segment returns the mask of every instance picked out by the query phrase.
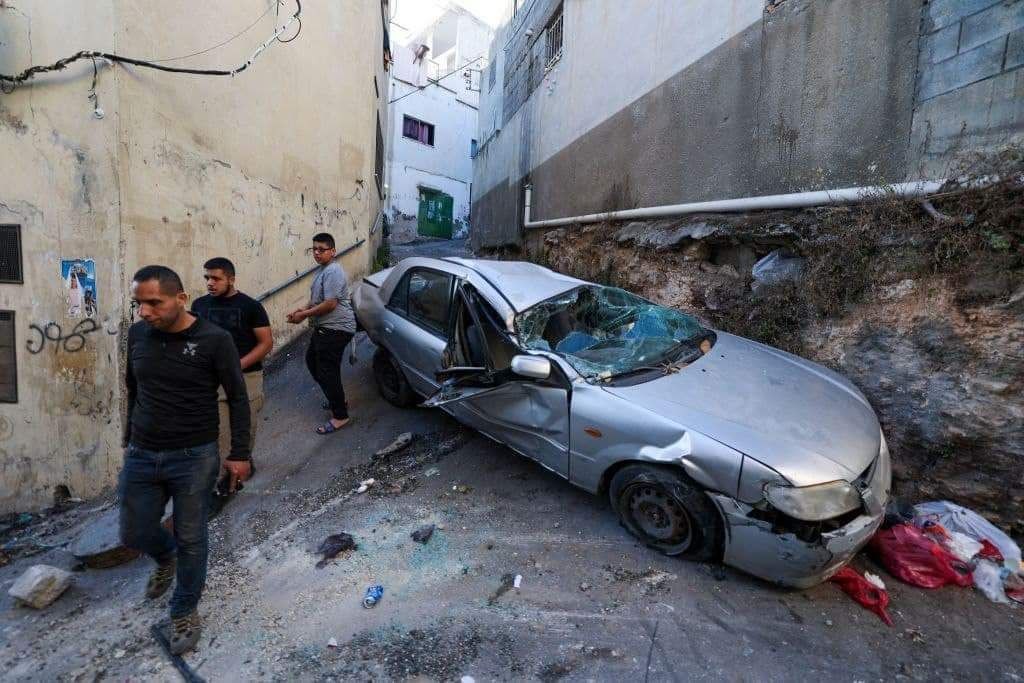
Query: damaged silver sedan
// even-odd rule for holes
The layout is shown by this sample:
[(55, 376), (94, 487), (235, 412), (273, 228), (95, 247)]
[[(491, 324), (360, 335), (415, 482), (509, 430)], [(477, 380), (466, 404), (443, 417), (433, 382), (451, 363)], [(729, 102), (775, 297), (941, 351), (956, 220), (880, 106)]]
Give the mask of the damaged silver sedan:
[(869, 540), (881, 522), (890, 487), (890, 458), (876, 416), (863, 395), (846, 379), (820, 366), (774, 348), (702, 326), (694, 317), (649, 302), (628, 292), (575, 279), (529, 263), (481, 260), (412, 258), (363, 280), (353, 292), (358, 321), (377, 345), (373, 371), (383, 396), (399, 407), (425, 401), (592, 493), (605, 494), (627, 530), (664, 554), (700, 559), (722, 558), (727, 564), (780, 584), (805, 588), (829, 578)]

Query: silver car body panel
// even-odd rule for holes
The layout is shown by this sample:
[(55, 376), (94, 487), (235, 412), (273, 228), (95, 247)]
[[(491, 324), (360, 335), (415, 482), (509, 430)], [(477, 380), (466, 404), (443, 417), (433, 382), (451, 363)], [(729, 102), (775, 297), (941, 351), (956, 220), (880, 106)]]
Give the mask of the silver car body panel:
[(860, 394), (825, 369), (739, 337), (720, 332), (713, 350), (681, 371), (630, 387), (610, 387), (608, 391), (630, 402), (641, 404), (725, 443), (779, 472), (794, 486), (807, 486), (840, 479), (852, 481), (862, 474), (878, 454), (880, 433), (876, 415)]
[[(676, 372), (628, 386), (588, 382), (557, 352), (525, 351), (547, 358), (568, 381), (568, 389), (527, 380), (516, 381), (440, 406), (455, 418), (593, 493), (600, 493), (614, 471), (628, 461), (680, 467), (707, 492), (721, 514), (726, 532), (724, 562), (771, 581), (797, 587), (814, 585), (836, 572), (870, 537), (880, 523), (890, 484), (888, 453), (874, 413), (861, 393), (846, 379), (818, 365), (764, 345), (718, 331), (712, 351)], [(386, 307), (395, 288), (408, 271), (418, 267), (450, 273), (457, 283), (469, 283), (499, 314), (512, 341), (516, 342), (514, 317), (529, 307), (587, 283), (534, 265), (463, 259), (410, 258), (357, 284), (353, 296), (357, 317), (374, 342), (394, 354), (414, 389), (426, 396), (436, 392), (446, 341)], [(858, 486), (865, 503), (861, 516), (809, 543), (771, 529), (773, 525), (751, 511), (765, 511), (764, 488), (767, 482), (805, 486), (842, 479)]]

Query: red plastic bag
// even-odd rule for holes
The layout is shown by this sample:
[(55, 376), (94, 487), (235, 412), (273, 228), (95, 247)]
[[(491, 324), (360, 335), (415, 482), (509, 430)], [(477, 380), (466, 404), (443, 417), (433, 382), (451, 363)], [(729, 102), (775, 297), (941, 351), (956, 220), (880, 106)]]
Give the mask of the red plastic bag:
[(894, 626), (892, 621), (886, 610), (889, 603), (889, 597), (887, 591), (881, 589), (869, 582), (855, 570), (850, 567), (844, 567), (829, 580), (839, 585), (841, 589), (857, 602), (869, 610), (875, 613), (889, 626)]
[(987, 539), (981, 539), (982, 547), (978, 554), (980, 557), (991, 560), (997, 564), (1002, 565), (1005, 560), (1000, 550), (992, 543)]
[(909, 584), (925, 588), (936, 588), (949, 584), (966, 587), (972, 585), (973, 579), (970, 566), (960, 560), (917, 528), (907, 524), (899, 524), (878, 532), (868, 544), (872, 552), (893, 576)]

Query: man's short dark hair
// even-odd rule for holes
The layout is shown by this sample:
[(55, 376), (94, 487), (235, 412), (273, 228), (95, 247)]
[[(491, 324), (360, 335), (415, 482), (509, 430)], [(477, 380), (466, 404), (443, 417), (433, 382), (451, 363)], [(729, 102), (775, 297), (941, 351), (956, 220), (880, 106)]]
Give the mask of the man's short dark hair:
[(335, 241), (332, 235), (326, 232), (322, 232), (317, 234), (313, 236), (312, 241), (318, 243), (326, 244), (329, 248), (334, 249), (335, 247)]
[(215, 257), (208, 260), (204, 265), (204, 269), (209, 270), (221, 270), (228, 276), (234, 277), (236, 273), (233, 263), (228, 259), (224, 257)]
[(168, 267), (161, 265), (148, 265), (138, 270), (133, 277), (133, 281), (139, 283), (155, 280), (158, 281), (161, 292), (168, 295), (175, 295), (184, 291), (184, 288), (181, 280), (177, 273)]

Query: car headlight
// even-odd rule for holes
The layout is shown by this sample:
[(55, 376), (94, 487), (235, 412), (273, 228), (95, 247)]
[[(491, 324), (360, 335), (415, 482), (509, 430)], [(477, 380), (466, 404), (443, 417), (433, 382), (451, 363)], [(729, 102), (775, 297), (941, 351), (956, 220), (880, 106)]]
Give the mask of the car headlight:
[(833, 518), (860, 507), (862, 503), (860, 492), (853, 486), (847, 482), (841, 480), (805, 487), (797, 487), (776, 483), (770, 483), (765, 486), (765, 495), (769, 503), (775, 508), (789, 516), (802, 521), (818, 521)]

